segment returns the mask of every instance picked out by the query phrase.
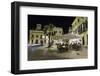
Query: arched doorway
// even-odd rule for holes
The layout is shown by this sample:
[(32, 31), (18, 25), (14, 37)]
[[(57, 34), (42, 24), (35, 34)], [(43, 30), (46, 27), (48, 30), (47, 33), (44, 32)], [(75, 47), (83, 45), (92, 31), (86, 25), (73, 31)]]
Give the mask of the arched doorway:
[(83, 46), (84, 44), (84, 37), (83, 35), (82, 40)]
[(43, 40), (42, 41), (41, 39), (40, 44), (43, 45)]
[(36, 40), (35, 43), (38, 44), (38, 40)]

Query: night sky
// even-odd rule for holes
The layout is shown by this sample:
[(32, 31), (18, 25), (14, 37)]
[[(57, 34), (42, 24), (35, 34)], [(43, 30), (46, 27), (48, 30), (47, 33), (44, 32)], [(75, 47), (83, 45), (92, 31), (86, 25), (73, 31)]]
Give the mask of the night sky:
[(76, 17), (66, 16), (53, 16), (39, 15), (28, 15), (28, 33), (30, 29), (35, 29), (36, 28), (36, 24), (42, 24), (42, 28), (46, 25), (50, 24), (50, 23), (57, 27), (62, 27), (64, 32), (64, 33), (68, 33), (69, 27), (70, 27), (72, 23), (75, 18)]

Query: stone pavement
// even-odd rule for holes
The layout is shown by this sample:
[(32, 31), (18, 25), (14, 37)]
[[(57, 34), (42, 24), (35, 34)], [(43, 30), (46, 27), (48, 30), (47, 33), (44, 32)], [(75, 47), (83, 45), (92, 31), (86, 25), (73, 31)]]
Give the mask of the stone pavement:
[(28, 53), (28, 57), (30, 57), (27, 59), (32, 60), (50, 60), (54, 59), (52, 60), (59, 59), (78, 59), (87, 58), (88, 57), (88, 53), (87, 48), (83, 47), (82, 50), (77, 51), (73, 50), (65, 51), (67, 52), (61, 52), (63, 53), (59, 52), (59, 51), (56, 46), (55, 46), (48, 48), (44, 46), (40, 47), (39, 46), (38, 50)]
[(63, 58), (72, 59), (76, 59), (87, 58), (88, 56), (88, 49), (84, 47), (82, 47), (82, 49), (77, 51), (73, 50), (70, 50), (65, 52), (59, 53), (56, 46), (54, 46), (49, 49), (53, 51), (52, 54), (52, 55)]

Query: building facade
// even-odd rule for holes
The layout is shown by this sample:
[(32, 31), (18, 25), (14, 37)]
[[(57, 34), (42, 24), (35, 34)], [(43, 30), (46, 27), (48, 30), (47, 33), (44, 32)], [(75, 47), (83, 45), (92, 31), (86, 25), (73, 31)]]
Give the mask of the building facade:
[(88, 44), (88, 18), (86, 17), (76, 17), (72, 24), (72, 30), (74, 34), (77, 34), (81, 36), (82, 40), (82, 45), (86, 46), (87, 48)]
[(54, 27), (53, 30), (54, 36), (53, 34), (52, 39), (54, 43), (54, 44), (61, 43), (62, 43), (62, 38), (63, 32), (63, 28), (58, 27)]
[(30, 33), (29, 38), (29, 44), (39, 44), (43, 45), (44, 43), (44, 39), (43, 38), (44, 34), (43, 31), (31, 30), (30, 31), (29, 35)]
[[(38, 44), (47, 46), (49, 42), (49, 36), (48, 35), (44, 33), (43, 28), (41, 30), (42, 25), (40, 24), (36, 24), (36, 29), (34, 30), (29, 30), (29, 44)], [(52, 43), (52, 40), (55, 44), (57, 42), (63, 40), (59, 37), (62, 37), (63, 32), (63, 28), (57, 27), (54, 26), (54, 27), (51, 32), (52, 32), (52, 35), (50, 35), (50, 40)], [(47, 30), (47, 32), (48, 32), (48, 31)], [(61, 39), (62, 40), (60, 40), (60, 39)]]
[(54, 27), (53, 29), (54, 35), (52, 38), (52, 39), (57, 40), (59, 40), (59, 37), (61, 37), (63, 33), (63, 28), (58, 27)]
[(59, 27), (54, 27), (53, 30), (55, 32), (55, 36), (62, 35), (63, 33), (63, 29)]

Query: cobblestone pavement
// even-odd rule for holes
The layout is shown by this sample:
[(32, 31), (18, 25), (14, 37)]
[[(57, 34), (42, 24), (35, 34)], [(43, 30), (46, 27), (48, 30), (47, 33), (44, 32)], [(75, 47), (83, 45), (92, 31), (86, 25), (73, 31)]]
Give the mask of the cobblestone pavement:
[[(36, 49), (36, 47), (29, 48), (28, 46), (28, 59), (29, 61), (34, 60), (49, 60), (62, 59), (78, 59), (87, 58), (88, 56), (87, 48), (84, 47), (80, 50), (79, 51), (71, 50), (63, 52), (62, 53), (58, 52), (58, 49), (54, 46), (50, 48), (48, 48), (44, 46), (40, 46)], [(35, 49), (34, 51), (31, 49)]]

